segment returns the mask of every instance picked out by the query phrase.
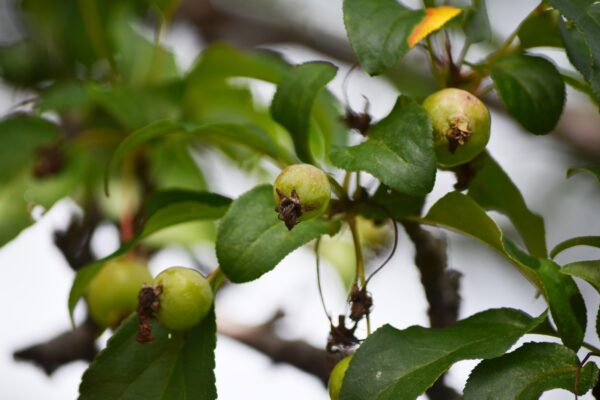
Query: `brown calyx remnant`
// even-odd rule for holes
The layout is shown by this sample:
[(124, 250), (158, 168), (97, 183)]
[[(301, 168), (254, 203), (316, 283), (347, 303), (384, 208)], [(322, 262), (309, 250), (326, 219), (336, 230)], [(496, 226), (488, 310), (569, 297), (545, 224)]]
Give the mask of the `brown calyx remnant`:
[(299, 197), (295, 189), (292, 189), (290, 197), (287, 196), (278, 189), (276, 187), (276, 192), (280, 200), (279, 204), (275, 209), (278, 213), (278, 218), (284, 222), (289, 231), (298, 223), (298, 219), (302, 216), (304, 212), (311, 211), (317, 207), (302, 205)]
[(146, 284), (140, 291), (138, 295), (137, 317), (138, 319), (138, 333), (135, 340), (139, 343), (148, 343), (153, 341), (154, 337), (152, 334), (152, 320), (160, 305), (159, 301), (159, 297), (162, 292), (162, 286), (160, 285), (154, 287)]
[(366, 136), (366, 133), (371, 126), (372, 119), (368, 112), (357, 113), (350, 109), (348, 109), (345, 116), (341, 119), (349, 129), (355, 129), (359, 132), (364, 136)]
[(469, 137), (471, 136), (471, 128), (469, 122), (463, 119), (458, 118), (449, 122), (450, 129), (447, 133), (449, 151), (453, 154), (455, 153), (458, 147), (464, 145)]
[(33, 175), (39, 179), (47, 178), (58, 174), (63, 169), (65, 162), (64, 156), (58, 144), (53, 144), (39, 147), (36, 151), (37, 160), (33, 167)]
[(331, 322), (330, 331), (326, 347), (327, 352), (332, 353), (343, 352), (347, 352), (361, 342), (354, 334), (357, 324), (356, 324), (351, 328), (346, 327), (345, 322), (345, 315), (339, 315), (338, 320), (338, 325), (336, 326)]
[(350, 315), (350, 319), (356, 322), (360, 321), (364, 317), (370, 313), (373, 303), (372, 297), (365, 287), (359, 289), (356, 282), (352, 287), (349, 299), (351, 306)]

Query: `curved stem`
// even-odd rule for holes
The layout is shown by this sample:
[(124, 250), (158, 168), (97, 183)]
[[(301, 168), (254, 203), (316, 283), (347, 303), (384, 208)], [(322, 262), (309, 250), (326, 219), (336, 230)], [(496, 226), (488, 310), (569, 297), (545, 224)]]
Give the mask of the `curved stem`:
[(321, 238), (320, 236), (315, 243), (316, 266), (317, 283), (319, 295), (322, 307), (325, 314), (331, 325), (332, 323), (332, 319), (326, 307), (322, 289), (320, 273), (320, 258), (319, 249)]
[[(356, 225), (356, 220), (354, 216), (350, 216), (347, 220), (351, 231), (355, 251), (356, 263), (356, 275), (355, 282), (360, 282), (360, 287), (364, 288), (366, 283), (365, 272), (365, 268), (363, 255), (358, 232)], [(368, 336), (371, 333), (370, 318), (369, 314), (366, 314), (367, 334)]]
[(375, 270), (374, 270), (366, 280), (365, 285), (367, 285), (372, 278), (381, 270), (383, 269), (396, 253), (398, 244), (398, 234), (399, 236), (398, 228), (396, 223), (397, 222), (392, 219), (391, 219), (394, 230), (394, 241), (392, 249), (390, 253), (384, 262)]

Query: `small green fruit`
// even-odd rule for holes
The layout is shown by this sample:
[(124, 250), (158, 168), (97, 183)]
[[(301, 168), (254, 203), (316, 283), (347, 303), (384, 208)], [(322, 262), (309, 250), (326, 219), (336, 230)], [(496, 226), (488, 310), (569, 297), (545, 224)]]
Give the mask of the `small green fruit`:
[(91, 317), (102, 328), (110, 327), (114, 329), (126, 317), (136, 309), (138, 292), (144, 284), (152, 282), (152, 277), (145, 265), (131, 258), (120, 258), (108, 262), (93, 279), (87, 289), (86, 297)]
[(352, 356), (347, 356), (337, 363), (332, 371), (330, 376), (328, 385), (330, 397), (331, 400), (338, 400), (340, 395), (341, 390), (344, 377), (352, 359)]
[(356, 225), (361, 243), (368, 249), (374, 252), (377, 252), (384, 248), (390, 242), (391, 236), (391, 230), (389, 224), (377, 225), (373, 220), (358, 216), (356, 219)]
[(447, 88), (434, 93), (425, 99), (422, 106), (429, 114), (432, 121), (434, 137), (434, 147), (439, 167), (451, 167), (469, 162), (482, 151), (488, 142), (490, 133), (490, 116), (489, 111), (483, 102), (469, 92), (454, 88)]
[(171, 267), (161, 272), (154, 280), (154, 287), (159, 286), (163, 289), (159, 297), (159, 306), (156, 317), (160, 323), (170, 329), (178, 331), (183, 331), (192, 328), (201, 322), (206, 316), (210, 310), (213, 303), (213, 293), (209, 283), (199, 272), (193, 269), (181, 267)]
[(326, 209), (329, 203), (331, 195), (331, 187), (327, 176), (322, 170), (309, 164), (295, 164), (287, 167), (283, 169), (276, 179), (274, 186), (274, 194), (277, 206), (276, 210), (283, 221), (290, 230), (298, 223), (321, 215)]

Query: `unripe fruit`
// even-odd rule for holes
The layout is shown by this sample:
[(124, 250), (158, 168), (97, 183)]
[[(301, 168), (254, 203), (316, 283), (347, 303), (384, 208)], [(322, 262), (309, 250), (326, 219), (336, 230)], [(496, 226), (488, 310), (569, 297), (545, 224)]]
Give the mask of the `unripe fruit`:
[(299, 222), (319, 216), (325, 211), (329, 203), (331, 195), (331, 187), (327, 176), (322, 170), (309, 164), (295, 164), (287, 167), (283, 169), (276, 179), (274, 186), (274, 194), (277, 205), (276, 210), (283, 221), (290, 230)]
[(154, 286), (161, 286), (161, 291), (159, 298), (159, 306), (156, 317), (160, 323), (170, 329), (178, 331), (183, 331), (192, 328), (201, 322), (206, 316), (210, 310), (213, 302), (213, 293), (209, 283), (199, 272), (193, 269), (181, 267), (171, 267), (161, 272), (154, 280)]
[(328, 385), (330, 398), (332, 400), (338, 400), (339, 398), (344, 377), (352, 359), (352, 356), (347, 356), (337, 363), (332, 371), (330, 376)]
[(110, 327), (114, 328), (126, 317), (136, 309), (138, 292), (144, 284), (152, 282), (152, 277), (145, 264), (130, 258), (120, 258), (108, 262), (93, 279), (87, 289), (86, 297), (91, 317), (102, 328)]
[(389, 224), (378, 225), (372, 220), (359, 216), (356, 219), (356, 224), (360, 241), (366, 248), (372, 251), (377, 252), (384, 248), (390, 241), (391, 237), (391, 230)]
[(425, 99), (422, 106), (429, 114), (432, 122), (434, 137), (434, 147), (439, 167), (450, 167), (466, 163), (479, 154), (485, 147), (489, 139), (490, 131), (490, 114), (485, 104), (475, 96), (463, 90), (454, 88), (447, 88), (434, 93)]

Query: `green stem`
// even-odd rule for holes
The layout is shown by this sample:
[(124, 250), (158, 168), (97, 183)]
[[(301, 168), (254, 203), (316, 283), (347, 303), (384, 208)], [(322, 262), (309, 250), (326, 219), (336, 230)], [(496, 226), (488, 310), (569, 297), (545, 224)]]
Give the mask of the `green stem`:
[(514, 41), (517, 37), (520, 29), (523, 23), (532, 15), (537, 12), (542, 3), (540, 5), (536, 6), (520, 23), (510, 35), (508, 36), (499, 49), (492, 53), (480, 64), (484, 64), (488, 66), (488, 67), (494, 64), (498, 59), (503, 57), (511, 53), (519, 50), (521, 46), (517, 46), (511, 47)]
[[(360, 287), (364, 288), (366, 283), (365, 270), (364, 260), (361, 247), (359, 235), (356, 224), (356, 220), (354, 216), (350, 216), (347, 220), (351, 231), (355, 251), (356, 263), (356, 275), (355, 282), (360, 282)], [(370, 317), (368, 313), (366, 314), (367, 334), (368, 337), (371, 333)]]
[(208, 281), (211, 286), (212, 290), (216, 293), (217, 291), (227, 279), (223, 272), (222, 271), (218, 265), (213, 271), (207, 278)]

